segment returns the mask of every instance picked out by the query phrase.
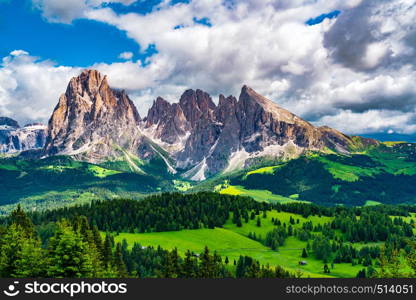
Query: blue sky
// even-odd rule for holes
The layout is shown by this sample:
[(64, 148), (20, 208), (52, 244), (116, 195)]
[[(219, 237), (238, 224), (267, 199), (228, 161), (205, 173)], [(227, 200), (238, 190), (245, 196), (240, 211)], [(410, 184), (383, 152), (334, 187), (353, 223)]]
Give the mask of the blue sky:
[[(97, 62), (105, 62), (110, 63), (118, 60), (119, 54), (126, 51), (134, 53), (136, 59), (143, 59), (149, 55), (139, 54), (144, 50), (133, 40), (127, 37), (125, 32), (121, 31), (114, 27), (104, 23), (91, 20), (76, 20), (71, 24), (49, 23), (44, 20), (38, 10), (34, 9), (31, 2), (27, 0), (13, 0), (13, 2), (0, 2), (0, 33), (2, 41), (0, 48), (0, 57), (4, 56), (16, 49), (23, 49), (35, 56), (52, 60), (59, 64), (69, 66), (89, 66)], [(131, 7), (131, 11), (145, 13), (150, 11), (155, 1), (147, 1), (145, 6), (141, 5), (139, 10), (136, 6)], [(114, 5), (114, 7), (123, 12), (122, 5)]]
[(316, 25), (321, 23), (326, 19), (332, 19), (337, 17), (340, 15), (341, 11), (337, 10), (327, 13), (324, 13), (316, 17), (310, 19), (306, 21), (306, 24), (311, 26)]
[(220, 93), (238, 95), (242, 85), (247, 84), (273, 101), (317, 125), (328, 125), (350, 134), (407, 135), (416, 133), (416, 55), (414, 18), (416, 8), (404, 0), (318, 0), (314, 1), (270, 0), (197, 0), (0, 0), (0, 114), (16, 118), (22, 123), (37, 121), (46, 122), (58, 99), (72, 76), (76, 76), (83, 68), (95, 68), (107, 75), (113, 88), (126, 89), (142, 115), (146, 113), (148, 108), (158, 95), (172, 102), (177, 101), (183, 91), (189, 88), (199, 88), (208, 92), (216, 99)]

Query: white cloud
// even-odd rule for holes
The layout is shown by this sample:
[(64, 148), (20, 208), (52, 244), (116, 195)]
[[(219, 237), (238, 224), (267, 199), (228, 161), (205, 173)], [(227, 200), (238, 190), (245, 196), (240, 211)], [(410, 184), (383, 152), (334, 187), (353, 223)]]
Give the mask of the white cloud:
[(104, 3), (121, 3), (125, 5), (129, 5), (136, 1), (136, 0), (71, 0), (32, 0), (34, 7), (42, 11), (42, 15), (50, 22), (64, 23), (69, 24), (75, 19), (85, 17), (85, 13), (89, 10), (99, 7)]
[(128, 60), (132, 59), (134, 54), (131, 52), (123, 52), (117, 57), (121, 59)]
[(15, 50), (9, 53), (11, 54), (9, 55), (13, 56), (17, 56), (28, 55), (29, 53), (23, 50)]
[(415, 113), (405, 113), (398, 111), (372, 110), (362, 113), (356, 113), (346, 110), (338, 112), (336, 115), (323, 117), (318, 123), (322, 125), (328, 125), (338, 129), (344, 132), (348, 132), (351, 134), (359, 134), (379, 132), (395, 132), (403, 134), (411, 134), (416, 132), (416, 125), (414, 122)]
[(5, 57), (0, 65), (0, 115), (5, 115), (14, 118), (23, 124), (27, 122), (38, 121), (46, 122), (58, 100), (59, 95), (65, 91), (69, 79), (80, 71), (81, 69), (58, 66), (49, 61), (38, 61), (37, 58), (30, 56), (27, 52), (20, 50), (15, 50), (10, 55)]

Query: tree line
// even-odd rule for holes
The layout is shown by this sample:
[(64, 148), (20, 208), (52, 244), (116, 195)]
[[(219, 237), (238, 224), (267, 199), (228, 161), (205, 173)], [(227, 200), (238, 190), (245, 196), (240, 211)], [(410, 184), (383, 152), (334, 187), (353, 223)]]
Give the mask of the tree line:
[(207, 192), (203, 192), (195, 194), (168, 193), (150, 196), (139, 201), (124, 199), (118, 199), (107, 201), (93, 201), (88, 204), (62, 208), (38, 213), (38, 212), (28, 214), (35, 224), (43, 224), (57, 221), (62, 218), (73, 219), (81, 215), (86, 216), (91, 224), (96, 225), (101, 231), (122, 232), (150, 232), (173, 231), (185, 229), (192, 229), (222, 227), (228, 219), (231, 211), (246, 211), (271, 209), (267, 203), (259, 203), (247, 197), (224, 195)]
[(144, 247), (136, 243), (130, 248), (125, 240), (121, 243), (115, 243), (113, 234), (106, 234), (104, 238), (96, 226), (91, 226), (86, 216), (77, 216), (71, 220), (63, 219), (53, 223), (52, 235), (45, 234), (42, 240), (31, 220), (19, 205), (8, 218), (9, 222), (8, 226), (0, 226), (0, 277), (10, 277), (14, 278), (29, 277), (72, 278), (120, 278), (124, 277), (157, 278), (283, 278), (298, 276), (288, 272), (280, 267), (273, 267), (261, 265), (258, 261), (250, 257), (242, 256), (231, 264), (228, 257), (224, 259), (216, 252), (211, 252), (207, 246), (202, 253), (196, 254), (188, 250), (182, 258), (177, 249), (165, 250), (160, 247)]

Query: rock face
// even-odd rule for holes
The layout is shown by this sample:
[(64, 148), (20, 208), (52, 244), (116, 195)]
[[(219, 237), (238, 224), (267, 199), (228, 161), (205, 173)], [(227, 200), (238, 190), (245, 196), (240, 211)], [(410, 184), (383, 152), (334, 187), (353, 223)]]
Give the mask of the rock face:
[(181, 142), (186, 135), (187, 131), (189, 128), (189, 124), (180, 105), (176, 103), (172, 104), (160, 97), (158, 97), (150, 109), (146, 118), (144, 128), (152, 138), (168, 144), (176, 144)]
[[(347, 152), (352, 142), (351, 138), (333, 129), (326, 127), (317, 128), (311, 124), (277, 105), (245, 85), (241, 91), (239, 100), (232, 96), (226, 97), (220, 94), (218, 106), (214, 103), (208, 94), (200, 90), (188, 90), (182, 95), (178, 104), (171, 104), (159, 97), (154, 103), (146, 119), (146, 128), (154, 128), (154, 130), (145, 132), (149, 137), (159, 141), (161, 146), (168, 150), (169, 146), (181, 141), (183, 145), (170, 153), (176, 162), (176, 168), (187, 170), (183, 176), (195, 180), (202, 180), (221, 171), (230, 171), (253, 164), (264, 158), (276, 158), (287, 159), (296, 157), (308, 150), (321, 150), (327, 147), (339, 152)], [(177, 105), (177, 112), (172, 112), (172, 107)], [(181, 120), (176, 123), (171, 120)]]
[(12, 119), (4, 117), (0, 117), (0, 153), (6, 154), (10, 154), (33, 149), (39, 149), (44, 147), (47, 134), (47, 127), (44, 125), (36, 123), (37, 124), (28, 124), (21, 128), (18, 123), (18, 122)]
[(238, 102), (233, 96), (226, 98), (221, 94), (218, 106), (213, 108), (213, 114), (208, 107), (207, 117), (200, 117), (196, 123), (183, 151), (178, 156), (178, 166), (184, 167), (195, 166), (186, 174), (196, 180), (200, 180), (224, 170), (229, 171), (244, 167), (256, 162), (261, 158), (278, 158), (287, 159), (296, 157), (308, 150), (322, 150), (327, 146), (340, 152), (348, 152), (349, 146), (352, 142), (350, 138), (332, 129), (324, 128), (317, 128), (297, 116), (282, 108), (245, 85), (242, 89)]
[(127, 151), (136, 152), (140, 141), (140, 132), (138, 128), (140, 117), (135, 106), (124, 91), (117, 91), (110, 88), (107, 81), (106, 76), (102, 76), (97, 70), (86, 70), (79, 76), (71, 79), (66, 91), (61, 97), (49, 121), (48, 136), (44, 150), (44, 155), (72, 155), (78, 158), (92, 162), (99, 162), (120, 155), (120, 147)]
[(243, 87), (238, 100), (232, 96), (227, 97), (220, 95), (217, 106), (208, 94), (200, 90), (186, 90), (177, 103), (171, 103), (160, 97), (155, 100), (146, 117), (142, 121), (134, 105), (125, 92), (113, 90), (109, 87), (105, 76), (93, 70), (87, 70), (77, 77), (71, 79), (65, 94), (61, 96), (49, 122), (48, 136), (44, 150), (44, 155), (66, 154), (82, 160), (93, 162), (99, 162), (119, 156), (126, 152), (134, 154), (145, 160), (157, 156), (163, 159), (171, 173), (180, 172), (183, 177), (195, 180), (202, 180), (217, 173), (230, 171), (257, 163), (265, 158), (291, 159), (309, 150), (321, 151), (327, 147), (338, 152), (348, 152), (354, 142), (350, 137), (328, 127), (316, 127), (265, 98), (247, 86)]

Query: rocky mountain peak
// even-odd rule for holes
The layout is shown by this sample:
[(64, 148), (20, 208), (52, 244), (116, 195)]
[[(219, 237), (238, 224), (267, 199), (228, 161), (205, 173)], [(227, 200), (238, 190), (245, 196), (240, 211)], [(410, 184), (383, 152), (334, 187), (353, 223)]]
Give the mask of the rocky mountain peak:
[[(153, 103), (152, 107), (149, 109), (144, 128), (144, 133), (151, 138), (158, 140), (169, 145), (177, 144), (181, 142), (186, 133), (189, 128), (189, 124), (180, 105), (177, 103), (172, 104), (159, 96)], [(175, 149), (182, 148), (182, 145), (177, 145), (171, 149)]]
[(134, 146), (139, 135), (138, 125), (141, 120), (136, 108), (125, 92), (111, 89), (108, 84), (106, 77), (95, 70), (85, 70), (78, 76), (71, 79), (69, 83), (65, 94), (61, 95), (58, 103), (49, 121), (48, 138), (45, 147), (45, 155), (65, 154), (78, 155), (89, 161), (99, 161), (115, 155), (115, 146), (125, 147), (129, 149)]
[(199, 89), (190, 89), (184, 92), (177, 103), (172, 103), (160, 97), (156, 98), (145, 119), (141, 119), (133, 103), (125, 92), (110, 88), (105, 76), (94, 70), (85, 70), (78, 76), (71, 79), (65, 94), (61, 96), (49, 122), (48, 137), (44, 151), (45, 155), (67, 154), (79, 159), (94, 162), (99, 162), (130, 153), (149, 161), (155, 157), (160, 157), (166, 164), (168, 170), (172, 173), (183, 171), (182, 176), (194, 180), (202, 180), (220, 172), (226, 172), (256, 164), (263, 159), (288, 159), (296, 157), (309, 150), (321, 150), (328, 147), (338, 152), (347, 152), (352, 142), (351, 138), (328, 127), (318, 128), (290, 112), (284, 109), (246, 85), (242, 87), (238, 100), (233, 96), (220, 95), (218, 105), (215, 104), (209, 94)]
[(40, 123), (27, 124), (23, 127), (19, 126), (18, 122), (10, 118), (4, 117), (0, 117), (0, 153), (4, 153), (8, 154), (13, 153), (29, 150), (42, 148), (44, 146), (47, 133), (47, 129), (46, 126)]
[(289, 123), (293, 123), (297, 120), (302, 120), (290, 112), (284, 109), (279, 106), (274, 102), (259, 94), (254, 90), (246, 85), (244, 85), (241, 91), (239, 99), (240, 112), (244, 112), (249, 113), (258, 112), (262, 111), (270, 113), (274, 119), (284, 121)]
[(237, 101), (236, 97), (230, 96), (226, 98), (224, 95), (220, 94), (219, 99), (218, 105), (215, 112), (216, 118), (219, 122), (224, 123), (228, 118), (233, 117), (236, 111)]
[(171, 108), (171, 104), (167, 101), (161, 97), (157, 97), (157, 98), (153, 103), (152, 107), (149, 109), (148, 114), (146, 120), (146, 127), (150, 127), (150, 126), (158, 124), (159, 122), (167, 117), (170, 112)]
[(199, 89), (195, 90), (190, 89), (184, 92), (180, 99), (179, 104), (181, 107), (187, 120), (192, 128), (194, 128), (196, 124), (201, 118), (213, 120), (214, 114), (216, 107), (209, 94)]

